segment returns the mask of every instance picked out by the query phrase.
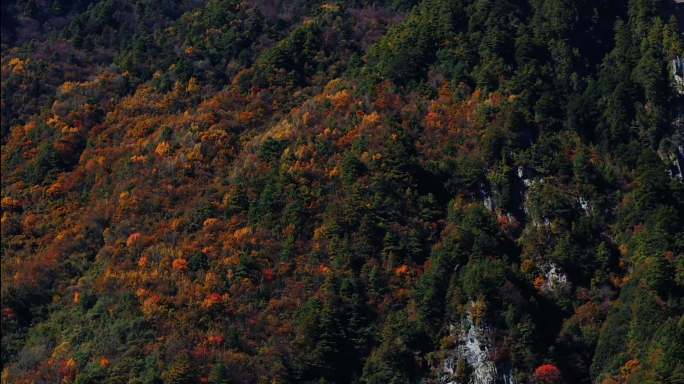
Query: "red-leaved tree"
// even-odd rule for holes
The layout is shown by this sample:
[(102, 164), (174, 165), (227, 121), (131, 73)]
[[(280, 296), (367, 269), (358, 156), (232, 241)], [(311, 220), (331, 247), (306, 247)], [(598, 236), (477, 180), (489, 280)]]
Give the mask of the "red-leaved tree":
[(562, 384), (562, 376), (560, 371), (553, 365), (547, 364), (540, 367), (536, 369), (535, 373), (538, 383), (543, 384)]

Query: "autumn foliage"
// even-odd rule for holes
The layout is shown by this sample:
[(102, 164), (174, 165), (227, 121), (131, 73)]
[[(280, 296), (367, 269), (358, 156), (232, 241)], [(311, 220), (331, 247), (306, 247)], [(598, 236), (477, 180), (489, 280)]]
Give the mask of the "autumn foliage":
[(535, 376), (539, 384), (562, 384), (562, 376), (559, 370), (555, 366), (547, 364), (539, 367), (535, 371)]
[(684, 47), (671, 1), (401, 0), (334, 2), (293, 0), (119, 1), (7, 0), (2, 3), (1, 245), (2, 381), (22, 384), (81, 383), (356, 383), (467, 382), (478, 369), (462, 353), (476, 340), (487, 353), (481, 362), (501, 373), (511, 369), (520, 383), (679, 381), (683, 374), (682, 331), (684, 279), (681, 90), (674, 79)]

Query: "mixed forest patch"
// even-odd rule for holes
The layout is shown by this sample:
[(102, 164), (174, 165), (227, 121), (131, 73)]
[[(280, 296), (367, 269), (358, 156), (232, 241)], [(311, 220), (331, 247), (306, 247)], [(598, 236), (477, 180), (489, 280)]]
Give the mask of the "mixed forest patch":
[(2, 383), (213, 383), (531, 383), (684, 384), (684, 48), (677, 5), (665, 0), (393, 0), (330, 2), (314, 0), (125, 0), (79, 1), (15, 0), (2, 3), (1, 226)]

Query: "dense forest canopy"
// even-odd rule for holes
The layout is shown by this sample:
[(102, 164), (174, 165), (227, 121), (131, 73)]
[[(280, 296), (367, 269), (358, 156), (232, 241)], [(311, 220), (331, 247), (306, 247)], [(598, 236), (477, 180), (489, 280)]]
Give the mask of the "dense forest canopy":
[(684, 209), (684, 5), (673, 0), (67, 0), (10, 0), (2, 2), (1, 97), (1, 249), (2, 383), (217, 384), (259, 383), (684, 384)]

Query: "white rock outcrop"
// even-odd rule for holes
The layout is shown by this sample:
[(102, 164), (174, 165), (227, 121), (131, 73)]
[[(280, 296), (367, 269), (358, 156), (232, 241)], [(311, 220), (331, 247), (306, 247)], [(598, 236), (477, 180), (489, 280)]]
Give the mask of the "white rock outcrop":
[(680, 182), (684, 181), (684, 177), (683, 166), (681, 159), (684, 159), (684, 146), (680, 145), (678, 147), (678, 153), (673, 153), (669, 155), (670, 159), (672, 162), (675, 172), (670, 177), (676, 178), (680, 180)]
[[(498, 369), (490, 357), (489, 350), (490, 349), (489, 330), (485, 327), (476, 325), (472, 318), (469, 312), (468, 317), (462, 320), (460, 330), (457, 334), (455, 326), (450, 327), (458, 342), (458, 346), (455, 351), (443, 361), (441, 369), (443, 373), (438, 380), (441, 384), (516, 384), (511, 369)], [(455, 377), (457, 366), (459, 360), (464, 360), (472, 369), (468, 377), (467, 381), (460, 381)]]
[(579, 197), (577, 200), (580, 206), (585, 213), (586, 217), (590, 215), (589, 206), (587, 199), (583, 197)]
[(486, 209), (490, 210), (488, 211), (493, 211), (495, 207), (494, 201), (491, 192), (488, 188), (486, 184), (481, 182), (480, 184), (479, 182), (479, 191), (484, 205)]
[(673, 76), (676, 88), (680, 95), (684, 95), (684, 65), (681, 56), (677, 55), (673, 60), (672, 66)]
[(553, 263), (548, 263), (546, 275), (545, 273), (546, 282), (541, 289), (547, 292), (552, 292), (558, 289), (562, 290), (566, 288), (568, 283), (567, 275), (559, 271)]

